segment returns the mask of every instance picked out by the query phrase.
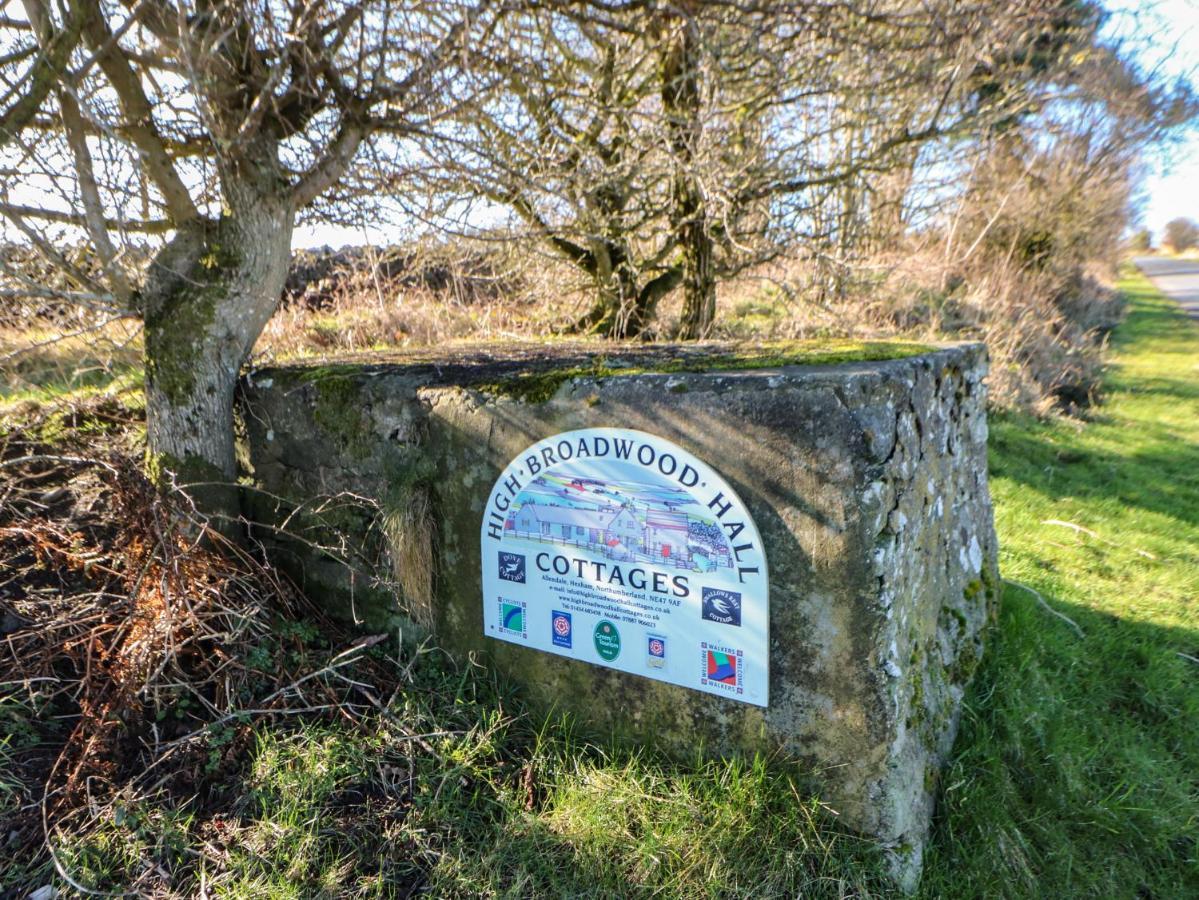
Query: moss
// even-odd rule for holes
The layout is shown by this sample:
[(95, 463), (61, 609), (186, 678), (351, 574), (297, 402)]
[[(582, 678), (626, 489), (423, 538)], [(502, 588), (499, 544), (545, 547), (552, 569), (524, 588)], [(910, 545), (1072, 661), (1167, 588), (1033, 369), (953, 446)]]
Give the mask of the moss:
[[(974, 579), (969, 582), (964, 589), (963, 594), (963, 598), (967, 601), (973, 601), (983, 589), (983, 583), (981, 579)], [(962, 614), (958, 613), (959, 617)]]
[(499, 381), (482, 383), (472, 386), (477, 390), (497, 396), (502, 396), (529, 403), (542, 403), (552, 398), (563, 384), (576, 378), (604, 378), (617, 373), (600, 364), (590, 367), (573, 367), (541, 372), (522, 373)]
[(384, 461), (382, 468), (386, 487), (382, 501), (385, 506), (394, 506), (403, 503), (414, 490), (433, 487), (437, 479), (437, 464), (422, 448), (417, 447), (397, 452)]
[[(178, 486), (186, 489), (186, 494), (200, 512), (221, 514), (235, 517), (239, 508), (239, 490), (237, 484), (231, 481), (218, 466), (200, 456), (188, 453), (181, 458), (169, 453), (152, 453), (148, 451), (146, 455), (146, 472), (151, 481), (161, 488)], [(229, 524), (216, 520), (210, 524), (222, 531)]]
[(182, 459), (169, 453), (153, 453), (147, 452), (146, 465), (147, 474), (156, 484), (163, 485), (166, 478), (173, 476), (178, 484), (188, 484), (211, 481), (226, 481), (225, 475), (218, 466), (194, 454), (186, 454)]
[(924, 703), (924, 686), (923, 649), (918, 645), (913, 647), (909, 661), (910, 683), (909, 714), (905, 724), (909, 730), (917, 728), (923, 723), (925, 714)]
[(980, 578), (987, 606), (988, 621), (993, 624), (998, 621), (1000, 602), (1002, 593), (1001, 586), (1001, 580), (997, 580), (997, 571), (984, 565)]
[[(930, 346), (907, 342), (838, 340), (767, 343), (748, 349), (722, 352), (707, 356), (665, 360), (652, 366), (611, 366), (600, 356), (591, 365), (562, 367), (543, 371), (525, 372), (492, 382), (482, 382), (472, 386), (482, 392), (530, 403), (541, 403), (550, 400), (565, 383), (577, 379), (593, 379), (650, 374), (705, 373), (754, 369), (768, 369), (799, 365), (821, 365), (906, 358), (933, 350)], [(684, 384), (670, 390), (680, 393), (688, 389)]]
[(931, 765), (926, 767), (924, 777), (924, 791), (929, 794), (935, 793), (940, 777), (940, 773), (936, 767)]
[(196, 362), (216, 315), (217, 305), (226, 297), (228, 276), (241, 264), (241, 257), (233, 243), (221, 240), (219, 224), (206, 242), (205, 251), (180, 281), (178, 287), (155, 309), (147, 311), (145, 319), (145, 355), (147, 380), (174, 404), (183, 404), (194, 391)]
[(968, 683), (977, 669), (981, 659), (980, 649), (976, 641), (968, 641), (959, 651), (957, 657), (946, 673), (951, 683), (962, 685)]
[(360, 459), (370, 454), (369, 425), (363, 415), (359, 385), (346, 374), (329, 372), (325, 369), (318, 369), (305, 379), (313, 384), (315, 391), (313, 420), (322, 431), (334, 437), (338, 444), (352, 456)]

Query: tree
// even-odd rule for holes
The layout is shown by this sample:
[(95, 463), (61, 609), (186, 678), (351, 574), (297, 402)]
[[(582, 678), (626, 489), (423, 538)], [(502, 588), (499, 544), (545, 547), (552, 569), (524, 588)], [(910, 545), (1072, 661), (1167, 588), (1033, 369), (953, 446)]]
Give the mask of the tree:
[[(232, 408), (239, 369), (281, 297), (296, 216), (325, 213), (352, 194), (362, 158), (371, 151), (377, 173), (387, 137), (417, 129), (470, 93), (469, 81), (455, 65), (461, 49), (493, 25), (486, 7), (447, 2), (427, 3), (215, 0), (135, 2), (24, 0), (25, 19), (0, 19), (6, 93), (0, 101), (5, 178), (0, 215), (74, 281), (68, 300), (118, 309), (144, 322), (148, 444), (153, 469), (187, 483), (200, 509), (232, 515), (237, 509)], [(99, 278), (80, 270), (55, 249), (56, 240), (81, 229), (99, 259)], [(394, 181), (399, 161), (383, 168)]]
[(1151, 230), (1142, 227), (1133, 233), (1128, 242), (1129, 249), (1135, 252), (1148, 252), (1153, 250), (1153, 236)]
[(1170, 248), (1172, 252), (1177, 253), (1199, 246), (1199, 225), (1194, 220), (1183, 217), (1179, 217), (1172, 220), (1166, 224), (1163, 243)]
[[(685, 294), (678, 336), (703, 337), (711, 331), (717, 283), (798, 246), (815, 255), (836, 256), (859, 244), (871, 210), (889, 209), (896, 229), (922, 146), (976, 132), (1019, 111), (1030, 101), (1013, 69), (1023, 72), (1062, 4), (953, 3), (841, 4), (748, 2), (612, 3), (590, 0), (543, 4), (504, 21), (504, 44), (513, 50), (499, 59), (475, 56), (495, 77), (493, 88), (462, 109), (453, 131), (429, 136), (423, 151), (434, 161), (431, 192), (451, 207), (482, 195), (512, 211), (523, 230), (585, 273), (595, 289), (595, 304), (578, 326), (622, 338), (650, 328), (660, 298), (680, 286)], [(983, 78), (1004, 84), (1005, 91), (979, 91)], [(875, 183), (904, 168), (885, 193)]]

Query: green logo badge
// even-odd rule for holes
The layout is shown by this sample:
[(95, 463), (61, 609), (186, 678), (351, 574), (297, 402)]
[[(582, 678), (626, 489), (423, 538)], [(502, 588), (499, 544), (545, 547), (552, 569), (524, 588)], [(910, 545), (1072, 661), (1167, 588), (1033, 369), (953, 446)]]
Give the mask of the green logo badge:
[(602, 620), (596, 626), (594, 632), (594, 641), (597, 652), (604, 661), (611, 661), (617, 658), (621, 649), (621, 639), (617, 629), (610, 621)]

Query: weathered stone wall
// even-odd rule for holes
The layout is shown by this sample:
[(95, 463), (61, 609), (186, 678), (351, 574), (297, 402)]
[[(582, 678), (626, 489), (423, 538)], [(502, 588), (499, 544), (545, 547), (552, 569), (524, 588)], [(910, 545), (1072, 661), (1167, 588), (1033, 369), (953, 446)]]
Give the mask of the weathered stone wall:
[[(455, 653), (477, 652), (521, 684), (533, 705), (570, 712), (599, 731), (690, 753), (700, 743), (713, 752), (781, 751), (800, 762), (844, 822), (879, 839), (891, 852), (902, 881), (917, 875), (941, 765), (954, 739), (961, 696), (982, 653), (983, 630), (995, 603), (997, 549), (986, 477), (985, 352), (981, 345), (956, 345), (898, 360), (763, 369), (609, 375), (630, 362), (609, 357), (604, 378), (583, 374), (538, 384), (503, 379), (527, 363), (274, 369), (255, 372), (244, 390), (246, 433), (244, 464), (257, 489), (246, 494), (256, 520), (299, 528), (322, 498), (348, 491), (392, 509), (419, 495), (429, 499), (436, 530), (434, 596), (404, 598), (293, 539), (266, 537), (316, 600), (373, 628), (396, 616), (429, 620), (438, 644)], [(479, 530), (489, 492), (503, 467), (530, 444), (555, 432), (596, 426), (630, 427), (662, 436), (712, 464), (734, 487), (757, 520), (770, 568), (771, 703), (764, 709), (483, 638)], [(376, 513), (335, 500), (329, 536), (347, 536), (367, 568), (387, 547), (365, 535)]]

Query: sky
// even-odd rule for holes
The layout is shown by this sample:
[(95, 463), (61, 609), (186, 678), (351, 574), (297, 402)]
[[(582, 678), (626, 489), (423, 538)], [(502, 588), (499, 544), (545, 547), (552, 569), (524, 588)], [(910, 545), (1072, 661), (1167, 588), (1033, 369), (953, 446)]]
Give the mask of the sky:
[[(1131, 39), (1144, 42), (1139, 54), (1146, 68), (1160, 67), (1164, 75), (1189, 79), (1199, 89), (1199, 0), (1164, 0), (1151, 4), (1136, 0), (1113, 0), (1107, 4), (1112, 13), (1112, 27), (1124, 29)], [(1151, 229), (1156, 243), (1160, 241), (1166, 222), (1183, 216), (1199, 221), (1199, 123), (1195, 124), (1177, 146), (1164, 153), (1153, 154), (1147, 161), (1149, 170), (1144, 186), (1144, 204), (1138, 225)], [(1137, 13), (1135, 21), (1130, 13)]]
[[(1199, 88), (1199, 0), (1109, 0), (1105, 5), (1112, 14), (1109, 27), (1136, 47), (1142, 63), (1148, 70), (1159, 69), (1168, 78), (1187, 78)], [(1198, 121), (1176, 146), (1149, 155), (1143, 191), (1143, 205), (1137, 227), (1149, 227), (1158, 243), (1168, 221), (1180, 216), (1199, 220), (1199, 125)], [(386, 245), (396, 238), (387, 227), (365, 229), (316, 224), (297, 226), (293, 242), (295, 247), (373, 243)]]

